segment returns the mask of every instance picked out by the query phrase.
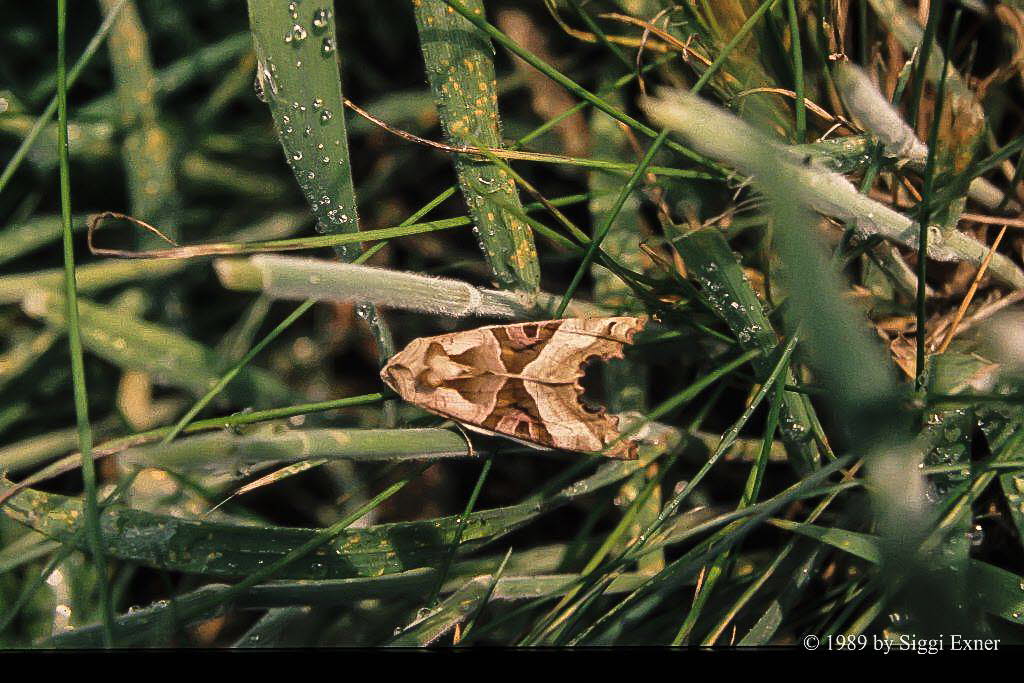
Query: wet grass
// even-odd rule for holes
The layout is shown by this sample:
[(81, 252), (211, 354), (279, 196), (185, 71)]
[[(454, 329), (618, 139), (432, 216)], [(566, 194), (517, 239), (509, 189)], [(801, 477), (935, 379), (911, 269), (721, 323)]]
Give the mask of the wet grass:
[[(0, 430), (0, 643), (4, 648), (137, 646), (271, 647), (351, 645), (799, 645), (803, 635), (917, 637), (954, 633), (1017, 643), (1024, 632), (1024, 426), (1020, 318), (1011, 313), (1024, 285), (1020, 241), (1024, 12), (1016, 3), (919, 3), (899, 0), (638, 0), (544, 3), (419, 0), (410, 4), (275, 2), (176, 4), (145, 0), (101, 0), (94, 5), (12, 9), (0, 70)], [(624, 359), (592, 373), (591, 389), (641, 443), (638, 462), (543, 450), (476, 434), (396, 400), (379, 381), (379, 366), (409, 339), (496, 322), (607, 314), (647, 315), (651, 322)], [(114, 211), (92, 230), (87, 215)]]

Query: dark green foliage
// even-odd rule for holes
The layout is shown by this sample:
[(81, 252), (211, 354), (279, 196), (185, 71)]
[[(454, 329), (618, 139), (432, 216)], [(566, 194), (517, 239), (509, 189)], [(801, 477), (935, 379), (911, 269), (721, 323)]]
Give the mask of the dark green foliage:
[[(48, 7), (10, 2), (0, 43), (0, 522), (0, 648), (526, 645), (795, 645), (803, 635), (990, 637), (1008, 645), (1024, 640), (1024, 392), (1019, 329), (993, 318), (1023, 277), (1018, 239), (1009, 231), (988, 261), (1000, 218), (1019, 215), (1021, 170), (1020, 3), (935, 3), (923, 22), (912, 0), (682, 0), (319, 2), (313, 0), (183, 3), (154, 0), (59, 4), (67, 70), (57, 73), (58, 28)], [(546, 318), (560, 311), (649, 316), (627, 357), (589, 375), (585, 386), (641, 443), (638, 462), (541, 450), (471, 432), (393, 399), (377, 373), (398, 342), (497, 321), (481, 315)], [(93, 243), (120, 251), (171, 249), (170, 258), (125, 259), (88, 251), (87, 214), (118, 211), (150, 224), (175, 244), (127, 222), (105, 224)], [(882, 89), (870, 106), (890, 114), (860, 122), (852, 72), (835, 67), (837, 54), (854, 59)], [(250, 252), (309, 250), (302, 255), (377, 266), (321, 278), (318, 264), (248, 259)], [(74, 265), (77, 316), (69, 315), (66, 279)], [(964, 298), (972, 297), (950, 345), (944, 339)], [(894, 152), (911, 135), (931, 148)], [(396, 271), (447, 277), (404, 281)], [(695, 124), (696, 101), (715, 105)], [(970, 285), (981, 262), (992, 275)], [(97, 458), (84, 471), (79, 447)], [(917, 259), (923, 234), (932, 259)], [(304, 303), (273, 300), (293, 290)]]

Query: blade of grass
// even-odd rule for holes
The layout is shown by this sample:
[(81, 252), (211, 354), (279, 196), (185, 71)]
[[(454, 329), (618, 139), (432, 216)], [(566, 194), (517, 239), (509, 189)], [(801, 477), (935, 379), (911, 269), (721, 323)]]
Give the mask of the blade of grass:
[(314, 610), (308, 606), (288, 606), (270, 609), (265, 614), (231, 645), (232, 649), (300, 647), (308, 644), (309, 626), (315, 622), (315, 618), (311, 618)]
[(663, 594), (679, 585), (714, 556), (738, 542), (770, 515), (772, 510), (777, 509), (788, 501), (816, 490), (819, 484), (826, 480), (828, 476), (848, 463), (848, 458), (841, 458), (809, 475), (802, 481), (771, 499), (732, 514), (746, 519), (715, 534), (673, 562), (657, 575), (648, 578), (626, 597), (604, 613), (582, 632), (569, 641), (569, 645), (577, 645), (584, 642), (617, 616), (636, 604), (640, 599), (656, 593)]
[[(57, 112), (60, 95), (59, 88), (58, 93), (52, 98), (44, 112), (36, 120), (32, 128), (22, 141), (18, 148), (6, 164), (3, 171), (0, 175), (0, 193), (4, 189), (26, 156), (39, 135)], [(81, 55), (65, 78), (65, 98), (67, 90), (74, 85), (85, 66), (89, 63), (109, 33), (116, 19), (128, 0), (121, 0), (119, 4), (107, 14)]]
[[(61, 215), (46, 215), (31, 218), (8, 225), (3, 231), (4, 239), (0, 247), (0, 265), (29, 253), (51, 242), (61, 238), (63, 227)], [(77, 232), (85, 228), (85, 215), (74, 215), (72, 219), (72, 229)]]
[[(713, 312), (723, 319), (744, 349), (756, 348), (762, 350), (762, 355), (753, 361), (759, 381), (764, 381), (776, 366), (773, 360), (779, 346), (778, 337), (759, 298), (748, 281), (724, 236), (716, 229), (702, 229), (690, 233), (679, 239), (677, 245), (688, 272), (700, 285)], [(785, 392), (781, 434), (789, 452), (793, 457), (793, 465), (800, 473), (813, 470), (819, 458), (809, 440), (813, 424), (813, 407), (808, 399), (793, 392)], [(785, 384), (795, 384), (795, 376), (788, 370)]]
[(581, 262), (578, 267), (556, 310), (555, 317), (560, 319), (589, 268), (602, 242), (609, 232), (619, 212), (666, 139), (669, 131), (665, 128), (654, 140), (622, 189), (615, 203), (605, 217), (589, 244)]
[(230, 586), (215, 594), (203, 596), (193, 604), (185, 606), (176, 605), (175, 621), (187, 622), (215, 607), (236, 600), (248, 590), (269, 579), (342, 533), (345, 529), (403, 488), (411, 480), (405, 479), (392, 485), (353, 512), (326, 529), (318, 530), (311, 538), (265, 568), (255, 571), (239, 582)]
[[(623, 519), (606, 541), (595, 553), (588, 565), (588, 570), (580, 575), (579, 584), (573, 587), (568, 598), (561, 601), (535, 630), (539, 632), (555, 622), (558, 609), (564, 607), (581, 590), (587, 590), (579, 602), (586, 602), (593, 598), (595, 588), (609, 585), (601, 582), (601, 576), (597, 571), (603, 559), (611, 549), (616, 538), (627, 528), (631, 519)], [(648, 421), (673, 411), (719, 379), (725, 376), (752, 356), (753, 352), (744, 355), (694, 383), (675, 396), (662, 403), (636, 424), (626, 430), (626, 435)], [(616, 558), (613, 564), (618, 564), (642, 557), (640, 550), (669, 515), (663, 511), (662, 515), (639, 534), (633, 544)], [(651, 495), (660, 481), (660, 477), (653, 477), (645, 487), (646, 495)], [(639, 495), (631, 505), (627, 517), (632, 516), (643, 501)], [(570, 606), (564, 610), (562, 621), (573, 618), (575, 608)], [(667, 472), (671, 463), (665, 463), (661, 476)], [(703, 417), (699, 415), (695, 425), (699, 424)], [(705, 408), (710, 408), (715, 401), (711, 401)]]
[[(266, 0), (247, 0), (249, 17), (257, 59), (257, 77), (263, 97), (271, 111), (277, 136), (286, 158), (317, 222), (317, 231), (328, 234), (359, 233), (357, 206), (343, 105), (344, 99), (338, 57), (337, 36), (333, 6), (315, 8)], [(395, 350), (390, 330), (373, 305), (361, 303), (357, 308), (358, 317), (366, 324), (375, 340), (379, 366), (383, 366)], [(362, 251), (358, 240), (348, 244), (340, 243), (334, 249), (340, 260), (350, 262)], [(387, 402), (384, 408), (387, 422), (393, 421), (395, 405)]]
[[(806, 166), (794, 147), (779, 144), (737, 117), (684, 91), (669, 91), (661, 94), (660, 98), (645, 98), (641, 105), (654, 120), (681, 132), (693, 145), (721, 158), (744, 174), (757, 178), (765, 172), (765, 160), (770, 160), (769, 169), (776, 175), (792, 179), (786, 201), (802, 211), (818, 213), (852, 223), (863, 238), (876, 235), (918, 250), (920, 227), (910, 218), (860, 193), (846, 177), (813, 164)], [(978, 265), (985, 259), (989, 250), (985, 245), (959, 231), (943, 231), (932, 225), (931, 241), (927, 249), (928, 257), (942, 261), (964, 261)], [(1024, 288), (1024, 271), (1011, 260), (996, 253), (990, 266), (991, 273), (1015, 289)], [(985, 162), (987, 163), (1024, 146), (1024, 138), (1017, 138)], [(935, 202), (960, 181), (955, 180), (934, 195)], [(973, 170), (962, 173), (957, 179), (969, 177)]]
[[(234, 365), (205, 346), (169, 327), (127, 318), (116, 308), (79, 299), (73, 321), (64, 310), (71, 300), (51, 290), (37, 290), (26, 293), (23, 308), (58, 329), (67, 328), (70, 333), (72, 323), (78, 328), (81, 342), (93, 353), (120, 367), (147, 372), (165, 383), (182, 388), (199, 396), (205, 395), (211, 386), (217, 383), (223, 373)], [(285, 403), (294, 393), (267, 371), (256, 368), (245, 368), (229, 388), (229, 397), (237, 403), (263, 405)]]
[[(820, 561), (821, 553), (812, 551), (799, 563), (809, 571), (797, 573), (797, 579), (780, 595), (772, 599), (768, 607), (754, 625), (740, 641), (745, 644), (760, 645), (767, 644), (776, 631), (782, 620), (786, 603), (794, 601), (806, 587), (814, 576), (810, 569)], [(762, 573), (744, 592), (703, 641), (704, 645), (712, 645), (720, 638), (730, 622), (737, 614), (767, 582), (787, 558), (798, 547), (795, 539), (787, 544)], [(837, 488), (820, 501), (808, 516), (807, 521), (814, 522), (836, 498), (843, 489)], [(844, 481), (852, 481), (860, 466), (859, 462), (843, 474)]]
[[(188, 261), (173, 259), (151, 259), (144, 261), (104, 261), (82, 265), (75, 268), (79, 293), (101, 291), (132, 281), (152, 281), (184, 271), (191, 265)], [(46, 269), (27, 273), (0, 276), (0, 304), (16, 303), (22, 300), (26, 292), (35, 289), (50, 289), (59, 287), (63, 277), (62, 269)], [(242, 240), (266, 240), (292, 233), (303, 219), (298, 215), (286, 213), (274, 214), (250, 227), (234, 231), (232, 237)], [(61, 229), (58, 216), (57, 232), (54, 237), (59, 237)]]
[(432, 607), (436, 606), (444, 583), (449, 573), (464, 532), (466, 523), (476, 504), (477, 499), (482, 489), (493, 462), (493, 457), (488, 457), (485, 461), (462, 514), (459, 518), (459, 523), (449, 551), (446, 556), (435, 587), (425, 604)]
[[(265, 348), (286, 330), (317, 302), (313, 299), (308, 299), (297, 307), (280, 323), (256, 344), (225, 373), (217, 381), (176, 423), (173, 427), (162, 439), (161, 444), (168, 444), (217, 396), (222, 392), (235, 377)], [(364, 261), (380, 250), (386, 243), (382, 241), (353, 261), (357, 263)]]
[(271, 462), (294, 462), (350, 460), (365, 462), (418, 461), (468, 457), (472, 455), (464, 437), (452, 430), (433, 428), (344, 429), (330, 428), (314, 428), (292, 429), (274, 425), (270, 429), (244, 434), (221, 431), (186, 437), (171, 443), (169, 438), (176, 433), (177, 425), (157, 444), (131, 448), (117, 455), (120, 464), (162, 468), (176, 472), (246, 471)]
[[(658, 132), (608, 104), (604, 99), (590, 92), (511, 40), (499, 30), (456, 0), (442, 0), (453, 10), (461, 15), (481, 30), (488, 34), (492, 39), (565, 88), (575, 95), (585, 100), (597, 108), (648, 137), (653, 138), (658, 137)], [(721, 172), (720, 167), (683, 146), (668, 139), (665, 145), (687, 158), (702, 164), (713, 170)]]
[[(654, 491), (660, 487), (662, 478), (671, 465), (669, 461), (662, 470), (662, 476), (656, 476), (647, 481), (643, 489), (637, 496), (611, 532), (604, 539), (601, 545), (590, 558), (580, 573), (582, 577), (593, 574), (598, 567), (633, 524), (637, 515)], [(566, 593), (544, 618), (538, 621), (531, 634), (523, 640), (523, 644), (539, 645), (543, 643), (551, 644), (572, 617), (582, 611), (583, 605), (571, 605), (573, 600), (581, 590), (588, 586), (582, 582)], [(597, 580), (606, 580), (598, 575)]]
[[(110, 504), (104, 508), (102, 530), (110, 555), (149, 566), (204, 575), (234, 577), (268, 564), (310, 538), (310, 530), (194, 521)], [(413, 522), (389, 523), (346, 532), (331, 552), (315, 556), (289, 569), (287, 578), (340, 578), (378, 575), (443, 561), (463, 520), (456, 516)], [(641, 467), (635, 460), (604, 463), (595, 474), (548, 493), (533, 496), (516, 505), (475, 512), (465, 516), (462, 545), (471, 548), (493, 540), (565, 504), (629, 477)], [(43, 533), (78, 548), (84, 546), (81, 530), (82, 502), (77, 499), (24, 488), (5, 502), (4, 514)], [(0, 479), (0, 495), (13, 487), (5, 480)]]
[[(121, 148), (129, 198), (130, 212), (160, 226), (162, 232), (172, 239), (178, 239), (180, 211), (176, 181), (174, 139), (159, 120), (157, 105), (151, 89), (156, 79), (150, 54), (148, 34), (143, 26), (135, 2), (130, 0), (122, 8), (107, 41), (119, 118), (124, 132)], [(103, 11), (111, 13), (120, 6), (120, 0), (96, 0)], [(138, 234), (138, 247), (153, 246), (159, 242), (154, 235)]]
[[(762, 447), (758, 457), (751, 469), (737, 509), (743, 509), (756, 502), (761, 486), (774, 435), (779, 425), (779, 415), (783, 403), (784, 385), (776, 379), (773, 384), (775, 388), (774, 399), (771, 403), (766, 421)], [(719, 555), (707, 570), (697, 590), (691, 607), (672, 642), (673, 647), (689, 643), (693, 630), (715, 586), (728, 570), (732, 552), (727, 550)]]
[[(643, 363), (634, 358), (624, 358), (605, 367), (602, 378), (607, 409), (614, 415), (629, 411), (646, 412), (649, 386), (648, 374)], [(640, 201), (634, 192), (626, 201), (611, 224), (604, 240), (601, 256), (639, 272), (644, 272), (648, 260), (636, 246), (637, 234), (644, 224), (640, 214)], [(592, 154), (608, 158), (627, 159), (636, 156), (618, 123), (602, 112), (594, 112), (590, 120)], [(641, 303), (633, 297), (631, 288), (607, 269), (595, 263), (590, 270), (596, 302), (613, 311), (641, 311)], [(620, 181), (609, 173), (596, 171), (588, 174), (588, 186), (593, 196), (589, 206), (592, 223), (597, 226), (612, 210), (616, 200), (614, 192)], [(662, 505), (661, 489), (656, 489), (648, 497), (643, 509), (636, 515), (630, 533), (635, 536), (655, 518)], [(641, 557), (638, 566), (639, 573), (655, 573), (664, 567), (664, 552), (657, 551)], [(634, 501), (650, 472), (638, 473), (623, 485), (619, 495)], [(590, 15), (580, 5), (574, 4), (578, 12), (588, 20)], [(609, 95), (609, 101), (616, 106), (621, 106), (621, 99)], [(594, 509), (595, 521), (599, 509)]]
[(92, 458), (92, 434), (90, 422), (75, 274), (75, 260), (71, 222), (71, 196), (67, 125), (68, 121), (66, 55), (67, 0), (58, 0), (57, 11), (57, 105), (59, 125), (60, 184), (61, 212), (63, 227), (64, 293), (76, 419), (79, 436), (79, 449), (85, 456), (82, 461), (85, 503), (84, 510), (89, 549), (98, 574), (100, 605), (104, 627), (103, 645), (108, 648), (113, 646), (113, 607), (106, 574), (107, 564), (99, 522), (96, 474)]
[[(250, 424), (354, 406), (371, 404), (384, 400), (384, 395), (379, 393), (364, 395), (314, 403), (300, 404), (260, 411), (243, 412), (225, 416), (195, 421), (184, 428), (183, 433), (191, 433), (211, 429), (225, 429)], [(15, 485), (10, 489), (0, 494), (0, 505), (4, 504), (9, 498), (22, 489), (62, 474), (79, 468), (81, 463), (81, 454), (73, 454), (50, 465)], [(153, 442), (163, 438), (173, 427), (163, 427), (111, 440), (98, 445), (93, 451), (97, 458), (121, 452), (131, 447)]]
[(750, 33), (760, 20), (779, 0), (765, 0), (747, 19), (740, 28), (726, 44), (714, 61), (701, 75), (696, 83), (690, 90), (693, 94), (698, 94), (724, 64), (736, 48)]
[[(405, 224), (395, 227), (348, 233), (285, 239), (210, 243), (143, 251), (131, 251), (93, 247), (93, 253), (135, 259), (146, 259), (148, 264), (169, 264), (168, 267), (183, 268), (180, 259), (218, 256), (337, 247), (413, 235), (471, 225), (470, 217), (456, 217), (433, 221)], [(7, 276), (0, 279), (0, 303), (9, 302), (17, 288), (32, 280), (23, 276)], [(552, 204), (561, 205), (573, 204), (587, 199), (585, 195), (573, 195), (559, 200), (551, 200)], [(139, 265), (129, 266), (122, 264), (104, 264), (124, 266), (139, 269)], [(526, 210), (537, 210), (542, 207), (531, 205)]]
[[(970, 580), (980, 605), (987, 611), (1013, 623), (1024, 624), (1024, 600), (1020, 588), (1024, 578), (977, 559), (971, 559), (969, 568)], [(876, 536), (835, 528), (795, 523), (784, 520), (772, 519), (770, 523), (781, 528), (811, 538), (855, 556), (873, 564), (880, 564), (883, 558), (882, 539)]]
[[(948, 44), (935, 102), (935, 109), (928, 143), (929, 147), (924, 176), (922, 195), (922, 209), (919, 217), (921, 254), (927, 254), (927, 243), (929, 236), (929, 223), (933, 210), (929, 202), (935, 189), (938, 136), (944, 103), (949, 63), (949, 48)], [(927, 259), (920, 257), (917, 268), (918, 286), (916, 301), (917, 334), (916, 338), (915, 385), (919, 392), (924, 390), (926, 383), (926, 351), (927, 287), (926, 283)], [(924, 36), (924, 50), (920, 58), (920, 69), (915, 82), (911, 110), (914, 114), (910, 121), (915, 120), (920, 101), (923, 96), (924, 78), (935, 32), (942, 13), (942, 2), (929, 6), (929, 15)], [(950, 43), (956, 34), (961, 14), (957, 8), (950, 36)]]
[[(428, 78), (447, 139), (455, 146), (501, 147), (500, 126), (492, 47), (487, 37), (447, 7), (442, 0), (418, 0), (413, 6), (420, 43)], [(532, 292), (539, 290), (540, 269), (531, 231), (519, 218), (522, 208), (514, 183), (504, 171), (490, 162), (457, 155), (454, 160), (460, 186), (474, 224), (474, 234), (495, 278), (502, 288)], [(485, 13), (482, 0), (465, 0), (468, 11), (481, 16)]]
[[(398, 599), (426, 588), (433, 579), (436, 572), (428, 567), (377, 577), (366, 577), (317, 581), (274, 581), (254, 586), (240, 593), (230, 606), (240, 609), (286, 608), (298, 605), (321, 606), (347, 605), (365, 599)], [(163, 600), (118, 616), (117, 625), (118, 632), (128, 634), (124, 640), (135, 644), (160, 635), (160, 630), (175, 621), (170, 601)], [(224, 613), (226, 605), (218, 603), (231, 586), (223, 584), (208, 584), (189, 593), (175, 597), (177, 621), (187, 623), (209, 619)], [(85, 626), (55, 636), (51, 641), (54, 646), (65, 648), (80, 648), (95, 647), (98, 635), (96, 626)], [(182, 613), (191, 615), (187, 620), (181, 619)], [(195, 611), (197, 605), (207, 607)]]
[(789, 365), (789, 360), (796, 347), (796, 337), (794, 335), (783, 349), (772, 371), (738, 420), (723, 435), (710, 458), (687, 483), (685, 487), (668, 502), (652, 525), (639, 536), (634, 551), (642, 548), (676, 511), (682, 503), (694, 490), (736, 440), (740, 432), (769, 391)]
[(787, 0), (787, 12), (789, 23), (794, 79), (796, 131), (796, 144), (803, 144), (806, 140), (807, 123), (806, 118), (805, 89), (804, 72), (800, 33), (800, 25), (795, 0)]
[(473, 629), (490, 600), (498, 583), (502, 577), (513, 551), (513, 547), (510, 547), (494, 573), (491, 581), (481, 598), (479, 606), (475, 612), (466, 621), (466, 626), (463, 628), (459, 644), (465, 643), (467, 637)]

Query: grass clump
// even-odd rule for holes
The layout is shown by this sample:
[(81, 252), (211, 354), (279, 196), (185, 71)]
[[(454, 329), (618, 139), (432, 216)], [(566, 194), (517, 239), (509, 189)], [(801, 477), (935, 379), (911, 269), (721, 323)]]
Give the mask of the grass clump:
[[(1020, 318), (1011, 309), (1024, 298), (1019, 238), (1024, 140), (1020, 128), (1024, 12), (1018, 3), (922, 3), (900, 0), (658, 0), (521, 3), (425, 0), (384, 10), (379, 3), (248, 2), (248, 14), (227, 2), (180, 7), (143, 0), (106, 0), (50, 15), (32, 5), (13, 10), (0, 64), (9, 76), (0, 111), (0, 474), (0, 647), (794, 645), (804, 636), (986, 638), (1009, 644), (1024, 640), (1024, 422)], [(623, 360), (591, 373), (591, 389), (641, 444), (636, 462), (539, 450), (462, 430), (388, 394), (377, 373), (400, 341), (493, 323), (624, 313), (651, 319)]]

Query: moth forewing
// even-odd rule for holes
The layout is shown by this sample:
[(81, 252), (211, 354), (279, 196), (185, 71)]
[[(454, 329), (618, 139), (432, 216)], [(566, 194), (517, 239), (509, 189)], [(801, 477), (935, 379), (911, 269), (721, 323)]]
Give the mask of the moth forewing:
[(532, 445), (581, 452), (600, 452), (610, 457), (636, 459), (636, 442), (619, 438), (618, 419), (601, 410), (588, 410), (580, 401), (583, 390), (579, 382), (584, 373), (583, 365), (592, 358), (606, 360), (623, 356), (623, 348), (646, 323), (643, 318), (623, 317), (580, 318), (490, 326), (414, 340), (388, 362), (381, 372), (382, 380), (405, 400), (427, 410), (483, 431), (502, 435)]

